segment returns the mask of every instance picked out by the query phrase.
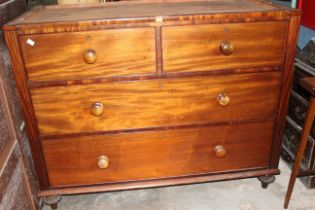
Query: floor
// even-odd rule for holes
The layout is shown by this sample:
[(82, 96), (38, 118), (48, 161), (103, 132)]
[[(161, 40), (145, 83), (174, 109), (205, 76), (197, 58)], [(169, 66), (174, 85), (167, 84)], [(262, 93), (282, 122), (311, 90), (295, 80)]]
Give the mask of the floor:
[[(59, 204), (58, 210), (282, 210), (286, 190), (290, 174), (290, 170), (284, 162), (280, 162), (281, 175), (277, 176), (276, 182), (272, 184), (266, 189), (261, 189), (259, 181), (255, 178), (239, 180), (200, 184), (172, 187), (168, 187), (152, 189), (116, 192), (91, 194), (72, 196), (64, 196), (62, 200)], [(307, 190), (301, 182), (297, 180), (289, 210), (315, 210), (315, 190)], [(49, 210), (50, 208), (44, 206), (44, 210)]]

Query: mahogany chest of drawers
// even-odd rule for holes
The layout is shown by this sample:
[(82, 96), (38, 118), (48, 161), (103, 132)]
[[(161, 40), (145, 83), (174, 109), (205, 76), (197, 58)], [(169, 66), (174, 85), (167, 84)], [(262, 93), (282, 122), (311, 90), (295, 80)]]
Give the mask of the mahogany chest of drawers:
[(271, 176), (279, 173), (278, 166), (283, 131), (293, 72), (292, 68), (300, 15), (299, 11), (293, 10), (255, 0), (221, 0), (221, 1), (109, 3), (101, 6), (71, 7), (40, 7), (29, 12), (6, 25), (4, 29), (19, 90), (38, 176), (41, 186), (41, 196), (142, 188), (252, 177), (261, 177), (265, 187)]

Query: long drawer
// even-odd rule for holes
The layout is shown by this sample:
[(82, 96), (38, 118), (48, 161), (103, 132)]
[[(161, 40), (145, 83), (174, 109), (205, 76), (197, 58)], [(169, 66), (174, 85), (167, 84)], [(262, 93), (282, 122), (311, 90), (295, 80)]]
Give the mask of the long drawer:
[(169, 72), (199, 71), (225, 69), (234, 68), (240, 68), (270, 66), (277, 66), (282, 65), (285, 51), (285, 43), (287, 31), (287, 22), (284, 21), (278, 22), (233, 23), (203, 25), (183, 26), (177, 26), (163, 27), (162, 31), (163, 43), (163, 55), (164, 71)]
[[(187, 124), (204, 123), (211, 122), (211, 123), (273, 118), (277, 110), (281, 72), (227, 75), (208, 77), (198, 77), (137, 81), (80, 85), (40, 88), (31, 90), (32, 99), (40, 134), (44, 135), (114, 130), (172, 126)], [(102, 109), (95, 117), (95, 106)]]
[(55, 33), (50, 34), (28, 35), (20, 36), (20, 43), (25, 64), (29, 79), (33, 81), (61, 80), (82, 79), (96, 78), (98, 77), (124, 75), (151, 74), (156, 72), (155, 61), (155, 41), (154, 37), (155, 33), (153, 28), (139, 28), (137, 29), (122, 29), (102, 30), (79, 32)]
[[(247, 124), (184, 129), (178, 130), (171, 130), (137, 133), (130, 133), (102, 136), (88, 136), (49, 140), (42, 141), (45, 160), (50, 183), (52, 187), (94, 184), (158, 178), (220, 172), (255, 168), (268, 167), (271, 149), (271, 145), (273, 134), (273, 121), (266, 122)], [(105, 168), (100, 168), (99, 164), (105, 156), (108, 161)], [(219, 147), (225, 151), (225, 155), (221, 151), (215, 150)]]

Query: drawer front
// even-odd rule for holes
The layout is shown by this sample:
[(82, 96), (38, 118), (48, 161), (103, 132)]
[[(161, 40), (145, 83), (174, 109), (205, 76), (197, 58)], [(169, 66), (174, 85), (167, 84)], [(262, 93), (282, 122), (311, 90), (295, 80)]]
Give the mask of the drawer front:
[[(87, 132), (154, 127), (213, 122), (241, 121), (250, 119), (273, 118), (277, 110), (281, 71), (271, 73), (261, 73), (217, 76), (168, 79), (110, 83), (83, 85), (51, 87), (31, 90), (35, 113), (41, 135)], [(99, 101), (102, 105), (102, 109), (96, 109), (101, 112), (92, 114), (96, 105)], [(230, 99), (230, 103), (224, 107), (221, 103), (226, 99)], [(225, 94), (222, 102), (217, 99)]]
[[(284, 147), (294, 155), (295, 155), (297, 151), (300, 144), (300, 140), (301, 132), (302, 128), (297, 125), (289, 118), (287, 118), (284, 134), (283, 143), (282, 147)], [(303, 159), (302, 158), (302, 163), (304, 167), (310, 169), (314, 167), (315, 146), (315, 142), (313, 138), (309, 136), (308, 140)]]
[(102, 77), (115, 75), (146, 74), (154, 73), (156, 69), (155, 64), (155, 41), (153, 28), (139, 28), (137, 29), (120, 29), (93, 31), (50, 34), (30, 35), (21, 36), (20, 40), (23, 56), (29, 79), (33, 81), (60, 80)]
[[(242, 68), (264, 66), (278, 66), (283, 63), (287, 26), (287, 22), (258, 22), (254, 23), (243, 23), (203, 25), (164, 27), (162, 32), (163, 36), (163, 57), (164, 69), (166, 72), (199, 71), (224, 69), (235, 68)], [(222, 50), (220, 48), (222, 43)]]
[[(261, 167), (268, 167), (269, 162), (274, 123), (270, 121), (268, 122), (238, 125), (222, 126), (217, 126), (205, 128), (198, 128), (138, 133), (121, 134), (104, 136), (93, 136), (81, 137), (57, 140), (48, 140), (42, 141), (46, 165), (50, 183), (52, 187), (116, 182), (149, 179), (206, 173), (211, 173)], [(215, 149), (220, 144), (225, 151), (225, 156), (218, 158)], [(101, 156), (106, 156), (109, 164), (105, 169), (98, 166), (106, 167)]]

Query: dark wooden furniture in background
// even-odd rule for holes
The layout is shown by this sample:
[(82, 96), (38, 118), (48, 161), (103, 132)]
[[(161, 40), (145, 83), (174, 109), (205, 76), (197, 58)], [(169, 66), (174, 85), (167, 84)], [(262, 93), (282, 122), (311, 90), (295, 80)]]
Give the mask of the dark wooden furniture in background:
[[(281, 155), (283, 159), (291, 165), (293, 164), (295, 159), (295, 155), (298, 149), (300, 142), (300, 137), (304, 123), (305, 118), (308, 107), (308, 102), (310, 97), (310, 93), (300, 86), (298, 81), (305, 77), (310, 77), (315, 76), (315, 69), (300, 59), (296, 59), (295, 64), (295, 69), (293, 85), (289, 102), (289, 105), (284, 133), (283, 138), (282, 150)], [(308, 170), (315, 169), (315, 127), (313, 124), (311, 132), (309, 136), (305, 152), (303, 158), (302, 157), (301, 169)], [(305, 176), (300, 178), (303, 184), (308, 188), (315, 188), (315, 176)]]
[[(5, 44), (2, 30), (0, 28), (0, 209), (9, 210), (23, 209), (30, 210), (40, 209), (40, 202), (37, 195), (38, 191), (38, 186), (29, 145), (25, 131), (25, 125), (23, 116), (17, 95), (15, 80), (10, 65), (8, 52)], [(26, 11), (26, 6), (24, 0), (15, 0), (11, 1), (5, 0), (0, 0), (0, 26)]]
[(273, 176), (279, 173), (278, 166), (285, 119), (292, 78), (296, 44), (300, 15), (299, 11), (253, 0), (212, 1), (119, 2), (96, 6), (78, 7), (40, 7), (27, 13), (4, 27), (22, 103), (38, 176), (41, 187), (40, 196), (46, 196), (143, 188), (253, 177), (259, 177), (265, 187), (274, 180)]
[(305, 119), (300, 141), (299, 147), (296, 155), (290, 179), (286, 196), (284, 206), (284, 208), (288, 208), (289, 203), (293, 190), (296, 179), (299, 176), (308, 176), (315, 175), (315, 170), (305, 170), (301, 171), (301, 164), (302, 160), (308, 140), (309, 135), (313, 125), (315, 114), (315, 77), (307, 77), (309, 78), (304, 78), (300, 80), (300, 82), (301, 86), (307, 90), (311, 95), (310, 99), (309, 100), (309, 104)]

